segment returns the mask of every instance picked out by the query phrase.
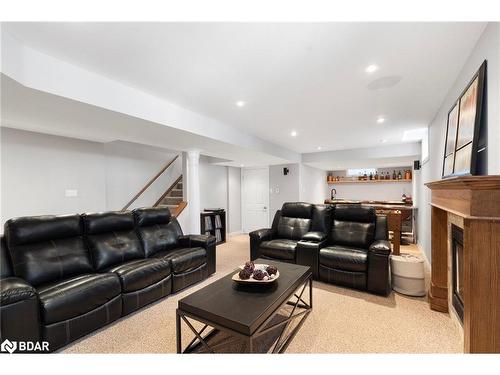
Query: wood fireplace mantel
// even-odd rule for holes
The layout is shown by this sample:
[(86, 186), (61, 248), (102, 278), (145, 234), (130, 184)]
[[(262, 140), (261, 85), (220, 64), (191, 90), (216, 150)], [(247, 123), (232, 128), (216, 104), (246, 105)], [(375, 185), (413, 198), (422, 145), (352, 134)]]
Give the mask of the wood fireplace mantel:
[(450, 302), (451, 283), (450, 274), (450, 229), (453, 224), (463, 229), (464, 243), (464, 312), (463, 320), (464, 348), (465, 353), (500, 353), (500, 176), (464, 176), (431, 182), (426, 184), (432, 191), (431, 196), (432, 216), (431, 220), (432, 258), (431, 284), (429, 292), (429, 301), (431, 309), (443, 312), (447, 312), (453, 309)]

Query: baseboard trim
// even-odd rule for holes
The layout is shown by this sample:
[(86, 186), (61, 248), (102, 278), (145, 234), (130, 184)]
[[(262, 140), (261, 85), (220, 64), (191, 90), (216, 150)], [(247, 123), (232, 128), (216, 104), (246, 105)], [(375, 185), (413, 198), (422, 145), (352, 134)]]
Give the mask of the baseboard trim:
[(241, 231), (237, 231), (229, 233), (226, 235), (229, 237), (240, 235), (244, 234), (244, 232), (240, 230)]

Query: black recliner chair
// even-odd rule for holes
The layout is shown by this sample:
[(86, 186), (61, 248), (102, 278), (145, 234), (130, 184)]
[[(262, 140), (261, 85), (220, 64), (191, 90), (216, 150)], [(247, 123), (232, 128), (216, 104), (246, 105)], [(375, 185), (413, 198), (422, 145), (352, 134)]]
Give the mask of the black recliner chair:
[(283, 204), (282, 209), (276, 212), (271, 228), (257, 230), (250, 233), (250, 253), (251, 260), (258, 258), (272, 259), (285, 262), (296, 263), (298, 255), (296, 250), (298, 242), (302, 240), (306, 241), (319, 242), (326, 239), (331, 220), (331, 206), (325, 205), (316, 205), (300, 202), (289, 202)]
[(315, 279), (383, 295), (387, 295), (390, 291), (389, 257), (391, 252), (390, 244), (388, 240), (387, 217), (382, 215), (376, 215), (375, 208), (355, 205), (335, 205), (333, 212), (333, 219), (328, 238), (321, 242), (303, 241), (298, 243), (297, 250), (299, 254), (307, 254), (307, 261), (302, 263), (310, 265)]
[(215, 237), (205, 235), (184, 235), (176, 219), (171, 217), (167, 207), (137, 209), (132, 212), (109, 212), (79, 215), (25, 217), (8, 220), (5, 225), (5, 240), (1, 240), (0, 315), (0, 341), (7, 339), (14, 341), (48, 341), (50, 351), (55, 350), (145, 305), (203, 279), (215, 271)]

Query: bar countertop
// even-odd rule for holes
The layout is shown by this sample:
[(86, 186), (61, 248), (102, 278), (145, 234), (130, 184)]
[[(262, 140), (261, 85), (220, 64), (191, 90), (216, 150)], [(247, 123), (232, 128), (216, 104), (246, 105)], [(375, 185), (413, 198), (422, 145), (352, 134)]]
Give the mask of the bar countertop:
[(370, 206), (381, 209), (387, 209), (404, 210), (415, 209), (418, 208), (410, 204), (406, 204), (401, 201), (386, 201), (364, 200), (359, 200), (337, 199), (325, 199), (324, 204), (360, 204)]

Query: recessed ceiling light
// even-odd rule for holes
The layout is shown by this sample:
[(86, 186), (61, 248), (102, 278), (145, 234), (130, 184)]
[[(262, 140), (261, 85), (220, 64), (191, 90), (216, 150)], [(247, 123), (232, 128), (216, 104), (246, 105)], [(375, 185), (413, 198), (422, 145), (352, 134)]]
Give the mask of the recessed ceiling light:
[(244, 164), (241, 164), (240, 167), (244, 167)]
[(377, 122), (377, 123), (381, 124), (385, 122), (385, 118), (383, 117), (378, 117)]
[(365, 68), (365, 72), (370, 74), (373, 73), (378, 70), (378, 66), (373, 64), (370, 65)]
[(241, 107), (245, 106), (246, 102), (245, 104), (245, 101), (240, 101), (242, 100), (236, 102), (236, 106)]
[(382, 143), (387, 143), (387, 139), (383, 139), (379, 141)]
[(323, 147), (319, 146), (318, 145), (317, 150), (322, 150), (322, 148)]
[(291, 134), (292, 137), (296, 137), (298, 133), (296, 131), (292, 131)]

